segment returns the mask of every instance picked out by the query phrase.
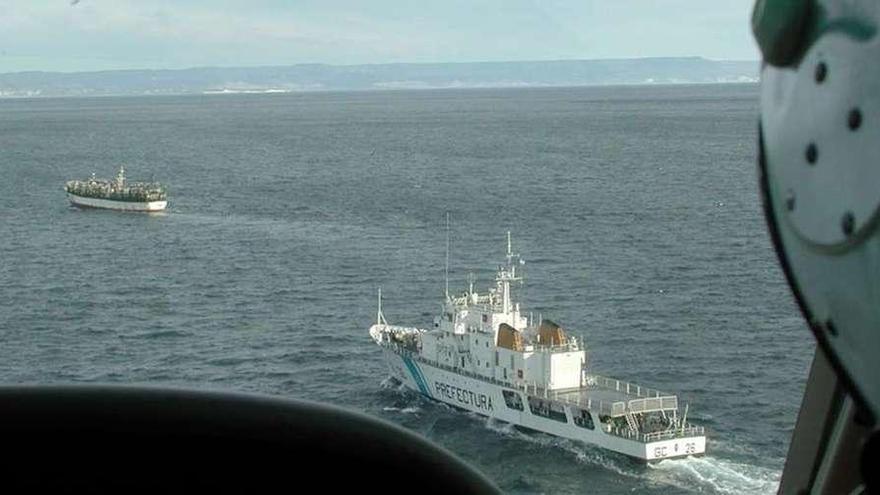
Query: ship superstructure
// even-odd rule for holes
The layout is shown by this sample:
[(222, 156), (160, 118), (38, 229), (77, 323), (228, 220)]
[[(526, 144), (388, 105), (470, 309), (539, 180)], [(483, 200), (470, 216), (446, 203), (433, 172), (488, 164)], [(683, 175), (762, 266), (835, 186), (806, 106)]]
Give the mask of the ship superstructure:
[(448, 404), (530, 429), (593, 444), (643, 460), (663, 459), (705, 453), (705, 429), (687, 422), (688, 406), (681, 408), (677, 396), (627, 382), (594, 374), (589, 369), (583, 340), (569, 334), (555, 322), (540, 318), (536, 321), (524, 313), (512, 293), (512, 284), (522, 281), (517, 271), (519, 256), (513, 253), (508, 232), (506, 262), (498, 269), (494, 286), (484, 293), (475, 292), (472, 278), (467, 292), (457, 295), (446, 295), (442, 310), (430, 329), (389, 325), (381, 311), (381, 291), (376, 324), (369, 329), (371, 337), (382, 349), (392, 376), (415, 391)]
[(69, 201), (74, 205), (81, 207), (100, 208), (131, 211), (137, 211), (152, 212), (164, 210), (167, 206), (167, 193), (165, 188), (162, 184), (153, 182), (127, 182), (125, 176), (125, 170), (123, 165), (119, 170), (116, 178), (112, 180), (97, 179), (94, 174), (87, 180), (74, 180), (66, 182), (65, 187)]

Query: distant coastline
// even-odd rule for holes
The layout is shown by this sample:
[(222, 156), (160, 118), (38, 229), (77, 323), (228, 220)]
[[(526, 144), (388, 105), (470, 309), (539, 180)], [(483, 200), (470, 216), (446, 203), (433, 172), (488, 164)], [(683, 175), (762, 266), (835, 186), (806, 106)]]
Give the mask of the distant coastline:
[(758, 81), (759, 63), (755, 61), (719, 61), (696, 57), (674, 58), (603, 59), (548, 61), (347, 65), (304, 64), (285, 66), (159, 70), (123, 70), (92, 72), (20, 72), (0, 74), (0, 98), (87, 96), (297, 93), (301, 92), (438, 89), (562, 87), (626, 85), (754, 83)]

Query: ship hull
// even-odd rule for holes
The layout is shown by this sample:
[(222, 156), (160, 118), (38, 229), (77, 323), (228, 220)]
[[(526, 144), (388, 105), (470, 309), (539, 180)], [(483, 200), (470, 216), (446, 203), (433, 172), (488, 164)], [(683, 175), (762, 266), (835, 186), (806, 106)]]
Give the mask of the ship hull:
[[(532, 413), (528, 404), (528, 395), (522, 390), (505, 387), (495, 383), (454, 373), (406, 355), (400, 354), (389, 348), (383, 346), (383, 353), (391, 375), (411, 389), (434, 400), (462, 409), (528, 429), (597, 446), (644, 461), (652, 461), (705, 453), (706, 436), (681, 437), (650, 442), (642, 442), (617, 436), (606, 432), (595, 413), (591, 412), (593, 429), (576, 425), (571, 407), (565, 406), (565, 422), (561, 418), (553, 419)], [(505, 400), (504, 395), (519, 394), (522, 410), (511, 408)]]
[(157, 212), (165, 210), (167, 206), (167, 201), (136, 202), (128, 201), (119, 201), (104, 199), (79, 196), (68, 193), (68, 199), (72, 205), (82, 208), (87, 208), (106, 209), (122, 211), (143, 212)]

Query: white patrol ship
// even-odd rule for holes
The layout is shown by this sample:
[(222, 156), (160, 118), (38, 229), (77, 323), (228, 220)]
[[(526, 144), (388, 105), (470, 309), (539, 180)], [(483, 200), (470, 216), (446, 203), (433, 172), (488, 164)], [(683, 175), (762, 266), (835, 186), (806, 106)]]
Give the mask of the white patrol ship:
[(518, 255), (513, 255), (508, 232), (507, 263), (498, 270), (495, 287), (484, 293), (474, 292), (472, 279), (468, 292), (457, 296), (446, 295), (443, 311), (430, 330), (388, 324), (382, 312), (380, 290), (377, 323), (369, 329), (370, 336), (382, 349), (392, 377), (419, 393), (453, 406), (533, 430), (588, 443), (646, 461), (701, 454), (705, 453), (706, 439), (704, 428), (687, 422), (688, 407), (681, 408), (677, 396), (588, 372), (584, 343), (545, 318), (537, 324), (524, 316), (518, 303), (513, 301), (510, 283), (522, 281), (516, 272)]

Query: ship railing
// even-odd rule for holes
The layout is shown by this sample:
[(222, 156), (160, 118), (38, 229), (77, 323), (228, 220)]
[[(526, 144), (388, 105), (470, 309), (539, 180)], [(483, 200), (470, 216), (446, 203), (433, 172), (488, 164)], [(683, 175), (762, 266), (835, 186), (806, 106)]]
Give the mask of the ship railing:
[(649, 397), (627, 401), (606, 401), (593, 399), (588, 396), (584, 398), (581, 394), (582, 389), (563, 391), (545, 389), (533, 384), (517, 387), (532, 395), (546, 398), (578, 406), (596, 412), (601, 415), (616, 417), (624, 416), (628, 412), (636, 414), (658, 411), (673, 411), (678, 409), (678, 398), (674, 396)]
[(558, 396), (560, 401), (586, 409), (597, 413), (602, 416), (612, 416), (614, 417), (623, 415), (625, 410), (625, 403), (619, 402), (611, 402), (600, 400), (595, 400), (591, 398), (581, 399), (580, 397), (574, 398), (563, 396)]
[(701, 426), (696, 426), (690, 424), (684, 428), (677, 428), (656, 432), (641, 434), (641, 440), (645, 443), (674, 438), (701, 436), (705, 436), (705, 428)]
[(646, 443), (677, 438), (684, 438), (705, 435), (705, 427), (690, 425), (684, 428), (674, 428), (657, 432), (645, 433), (635, 432), (627, 427), (615, 427), (611, 425), (607, 425), (605, 432), (611, 435)]
[(396, 332), (408, 334), (417, 334), (423, 331), (415, 327), (407, 327), (396, 325), (383, 324), (378, 326), (383, 330), (391, 332)]
[(600, 415), (617, 416), (621, 416), (625, 413), (626, 407), (626, 402), (612, 402), (595, 399), (589, 397), (583, 398), (580, 395), (580, 389), (575, 389), (574, 393), (578, 395), (572, 396), (572, 390), (567, 391), (551, 390), (545, 388), (539, 387), (535, 383), (527, 384), (504, 383), (505, 386), (521, 390), (528, 396), (540, 397), (557, 402), (575, 406), (595, 412)]
[(586, 374), (586, 384), (591, 387), (617, 391), (630, 396), (641, 397), (651, 397), (658, 398), (662, 396), (672, 396), (672, 394), (665, 393), (658, 390), (616, 379), (606, 377), (594, 374)]
[(452, 304), (460, 308), (473, 307), (480, 307), (486, 310), (494, 312), (500, 312), (503, 308), (502, 304), (495, 298), (488, 294), (478, 294), (475, 300), (470, 294), (462, 294), (464, 295), (452, 296), (450, 298)]
[(544, 352), (569, 352), (582, 350), (582, 346), (576, 341), (570, 341), (563, 344), (555, 345), (527, 344), (522, 347), (525, 351)]
[(628, 410), (633, 413), (644, 413), (658, 411), (678, 410), (677, 396), (662, 396), (660, 397), (655, 397), (636, 399), (628, 401), (627, 406)]

